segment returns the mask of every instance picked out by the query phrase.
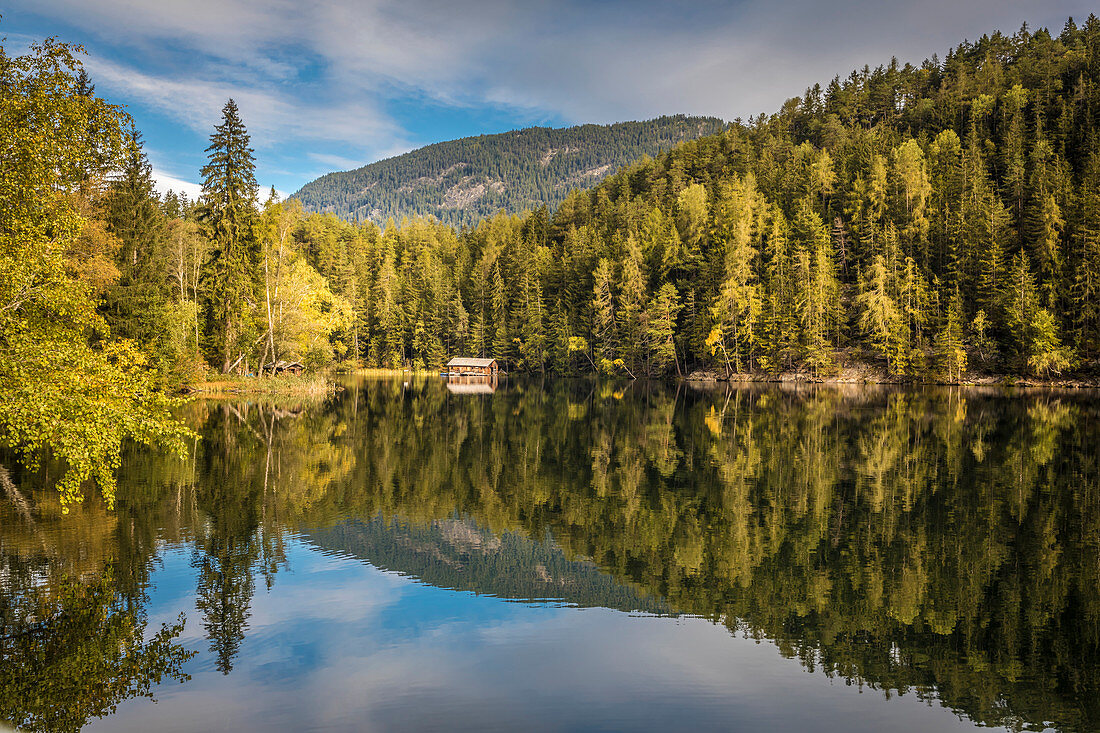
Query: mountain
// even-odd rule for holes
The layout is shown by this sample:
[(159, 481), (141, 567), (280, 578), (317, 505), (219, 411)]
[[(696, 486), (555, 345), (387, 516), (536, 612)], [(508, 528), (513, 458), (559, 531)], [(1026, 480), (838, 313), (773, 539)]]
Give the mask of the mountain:
[(370, 219), (380, 224), (391, 218), (430, 216), (454, 225), (472, 224), (503, 209), (512, 214), (543, 205), (553, 207), (562, 202), (571, 189), (589, 187), (626, 164), (658, 153), (681, 142), (721, 132), (726, 124), (717, 118), (676, 115), (640, 122), (626, 122), (609, 125), (585, 125), (561, 129), (536, 127), (439, 143), (347, 172), (334, 172), (309, 183), (294, 195), (307, 210), (335, 214), (352, 222)]
[(547, 538), (537, 541), (515, 532), (503, 532), (499, 536), (468, 518), (441, 519), (425, 525), (376, 517), (369, 520), (351, 520), (335, 526), (304, 533), (303, 538), (324, 550), (343, 553), (366, 561), (379, 568), (416, 578), (429, 585), (522, 601), (552, 601), (580, 607), (602, 607), (632, 612), (667, 614), (672, 611), (662, 599), (649, 596), (603, 572), (592, 561), (568, 559), (562, 550)]

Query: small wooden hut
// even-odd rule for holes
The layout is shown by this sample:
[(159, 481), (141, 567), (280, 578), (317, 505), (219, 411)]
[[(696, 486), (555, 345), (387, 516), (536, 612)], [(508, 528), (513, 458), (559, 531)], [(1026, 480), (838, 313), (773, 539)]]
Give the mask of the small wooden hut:
[(282, 374), (287, 373), (297, 375), (301, 374), (305, 367), (299, 362), (289, 362), (282, 360), (277, 361), (263, 366), (264, 371), (273, 374)]
[(454, 357), (447, 364), (444, 374), (448, 376), (469, 376), (492, 377), (497, 376), (500, 370), (496, 359), (487, 358)]

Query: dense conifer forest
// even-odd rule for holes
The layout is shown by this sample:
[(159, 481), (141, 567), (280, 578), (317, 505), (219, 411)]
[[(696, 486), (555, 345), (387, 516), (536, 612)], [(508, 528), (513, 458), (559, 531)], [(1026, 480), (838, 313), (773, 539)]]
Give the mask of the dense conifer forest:
[(545, 204), (555, 209), (573, 189), (594, 185), (626, 164), (656, 154), (686, 140), (721, 132), (726, 125), (719, 119), (678, 115), (645, 121), (598, 125), (590, 124), (561, 129), (535, 127), (498, 134), (471, 137), (435, 144), (354, 170), (331, 173), (309, 183), (293, 196), (309, 211), (332, 213), (353, 222), (373, 221), (382, 226), (388, 220), (431, 216), (450, 225), (471, 225), (502, 210), (515, 215)]
[(702, 367), (722, 374), (800, 372), (825, 377), (850, 364), (874, 364), (887, 378), (959, 381), (976, 371), (1045, 376), (1095, 367), (1100, 343), (1100, 151), (1096, 143), (1100, 25), (1094, 16), (1081, 27), (1069, 20), (1059, 34), (1023, 29), (1011, 36), (996, 33), (915, 66), (897, 63), (859, 70), (790, 100), (774, 115), (762, 115), (625, 168), (590, 190), (572, 192), (554, 212), (541, 208), (520, 216), (496, 215), (463, 232), (425, 219), (385, 229), (308, 216), (290, 237), (352, 313), (339, 342), (370, 365), (435, 367), (455, 353), (489, 354), (520, 370), (565, 372), (594, 371), (635, 377), (683, 374)]
[(51, 39), (18, 56), (0, 55), (0, 375), (2, 440), (32, 460), (48, 449), (73, 469), (62, 480), (62, 493), (75, 498), (83, 481), (95, 478), (109, 495), (122, 441), (128, 437), (181, 449), (187, 432), (172, 420), (165, 389), (201, 378), (207, 370), (261, 375), (280, 360), (301, 360), (309, 367), (332, 365), (435, 369), (455, 354), (492, 355), (513, 371), (661, 378), (691, 373), (830, 376), (857, 365), (870, 365), (878, 378), (958, 382), (980, 373), (1039, 376), (1096, 372), (1100, 344), (1100, 20), (1091, 15), (1083, 25), (983, 36), (915, 66), (894, 61), (813, 87), (772, 114), (762, 114), (625, 167), (592, 189), (571, 191), (557, 208), (493, 215), (461, 229), (428, 217), (385, 226), (304, 211), (300, 200), (259, 199), (247, 129), (231, 99), (210, 138), (200, 201), (156, 195), (140, 135), (120, 107), (100, 99), (74, 48)]

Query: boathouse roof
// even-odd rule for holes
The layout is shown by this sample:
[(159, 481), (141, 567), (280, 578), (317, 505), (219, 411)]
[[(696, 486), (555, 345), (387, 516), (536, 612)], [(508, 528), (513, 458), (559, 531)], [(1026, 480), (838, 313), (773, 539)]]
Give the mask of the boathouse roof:
[(481, 368), (491, 366), (497, 360), (490, 358), (453, 357), (447, 364), (448, 368), (455, 367), (479, 367)]

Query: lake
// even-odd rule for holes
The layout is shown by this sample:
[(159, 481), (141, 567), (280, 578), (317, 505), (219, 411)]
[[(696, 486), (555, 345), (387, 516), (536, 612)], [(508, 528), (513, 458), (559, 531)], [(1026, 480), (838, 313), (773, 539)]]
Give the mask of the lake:
[(180, 413), (201, 436), (187, 460), (133, 447), (123, 456), (116, 507), (93, 495), (66, 517), (46, 484), (57, 468), (11, 469), (0, 503), (0, 718), (31, 731), (684, 730), (946, 731), (982, 728), (1100, 730), (1100, 398), (1096, 393), (875, 387), (682, 386), (637, 382), (510, 379), (493, 391), (459, 388), (434, 378), (349, 379), (343, 392), (322, 399), (249, 397), (191, 402)]

